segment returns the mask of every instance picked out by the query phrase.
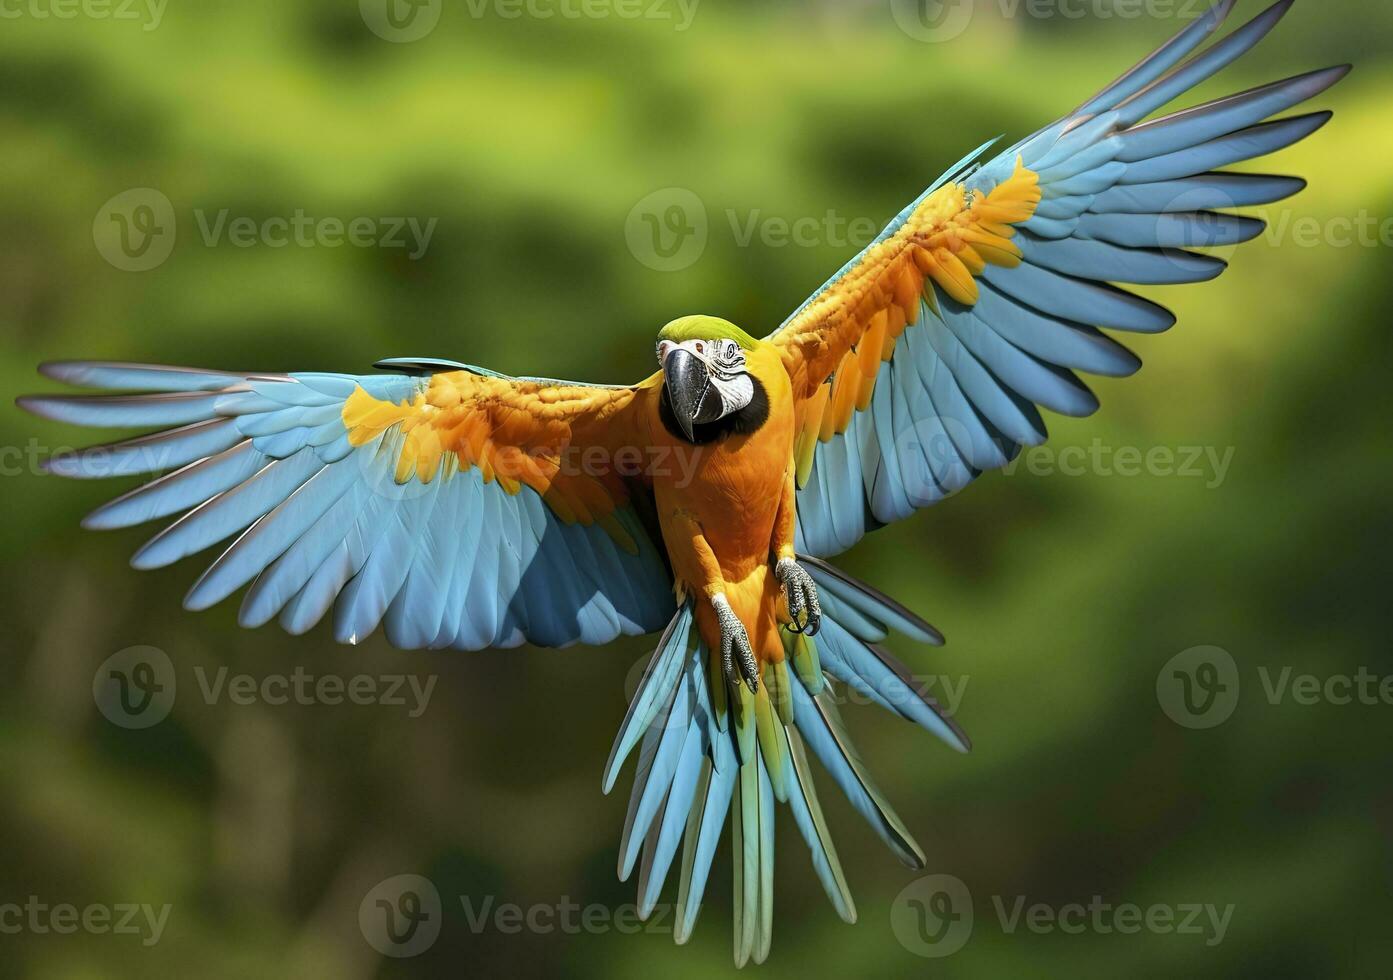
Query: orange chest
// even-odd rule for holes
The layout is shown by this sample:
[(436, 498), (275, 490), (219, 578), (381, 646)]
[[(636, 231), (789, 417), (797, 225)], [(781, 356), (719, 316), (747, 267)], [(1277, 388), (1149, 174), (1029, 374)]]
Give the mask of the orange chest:
[(791, 392), (787, 376), (776, 359), (770, 364), (752, 353), (749, 359), (750, 372), (759, 379), (769, 403), (769, 415), (757, 431), (741, 435), (732, 435), (705, 445), (693, 445), (669, 432), (654, 415), (652, 429), (660, 453), (668, 455), (669, 465), (655, 468), (654, 488), (660, 519), (665, 523), (679, 511), (695, 518), (722, 563), (767, 556), (776, 513), (792, 459), (794, 419)]

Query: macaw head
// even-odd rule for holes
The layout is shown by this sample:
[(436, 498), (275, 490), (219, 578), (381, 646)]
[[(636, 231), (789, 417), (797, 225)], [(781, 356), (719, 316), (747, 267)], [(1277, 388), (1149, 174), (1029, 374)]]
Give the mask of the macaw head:
[(746, 354), (755, 348), (756, 342), (749, 334), (727, 320), (705, 315), (692, 315), (672, 321), (659, 332), (657, 356), (663, 372), (667, 397), (675, 420), (690, 441), (696, 441), (695, 430), (696, 425), (712, 423), (745, 409), (755, 397), (755, 381), (747, 371)]

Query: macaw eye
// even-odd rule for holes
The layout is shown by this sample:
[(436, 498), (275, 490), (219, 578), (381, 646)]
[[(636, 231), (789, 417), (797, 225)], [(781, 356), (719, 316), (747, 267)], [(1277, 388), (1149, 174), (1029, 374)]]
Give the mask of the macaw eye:
[(695, 351), (700, 354), (705, 352), (705, 346), (703, 342), (697, 341), (694, 346)]

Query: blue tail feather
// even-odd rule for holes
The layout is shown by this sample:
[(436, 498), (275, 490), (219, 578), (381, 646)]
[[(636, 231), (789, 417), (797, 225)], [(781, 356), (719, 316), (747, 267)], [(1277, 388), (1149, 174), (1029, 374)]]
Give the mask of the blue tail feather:
[[(813, 784), (808, 752), (817, 757), (850, 801), (906, 865), (923, 867), (924, 854), (871, 780), (839, 717), (831, 684), (824, 678), (821, 693), (813, 695), (797, 669), (788, 671), (793, 720), (786, 726), (774, 715), (779, 760), (769, 760), (763, 735), (741, 762), (736, 722), (722, 728), (715, 724), (708, 648), (692, 631), (691, 602), (681, 605), (660, 641), (635, 694), (604, 773), (607, 790), (634, 743), (642, 742), (617, 859), (621, 880), (638, 867), (639, 912), (646, 918), (654, 909), (681, 846), (675, 940), (684, 944), (694, 928), (722, 827), (730, 821), (734, 865), (735, 963), (762, 962), (769, 950), (772, 928), (775, 805), (785, 801), (809, 850), (814, 870), (840, 918), (855, 921), (855, 907)], [(824, 588), (823, 631), (818, 638), (826, 673), (841, 676), (880, 705), (929, 729), (962, 751), (967, 741), (896, 660), (848, 632), (836, 617), (849, 611), (864, 624), (883, 620), (931, 642), (942, 642), (936, 630), (899, 604), (816, 559), (803, 559)], [(779, 799), (769, 765), (782, 765), (785, 794)]]

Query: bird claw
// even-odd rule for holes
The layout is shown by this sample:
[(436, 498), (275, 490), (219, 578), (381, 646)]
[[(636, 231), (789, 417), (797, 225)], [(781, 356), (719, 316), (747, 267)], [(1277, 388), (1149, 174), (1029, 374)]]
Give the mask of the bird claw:
[(733, 688), (737, 688), (743, 682), (753, 694), (758, 691), (759, 667), (745, 627), (730, 606), (724, 595), (718, 594), (711, 599), (720, 625), (722, 665), (726, 679)]
[(820, 629), (821, 613), (820, 603), (815, 583), (811, 575), (792, 558), (781, 558), (776, 565), (775, 574), (782, 585), (791, 621), (788, 626), (789, 631), (813, 637)]

